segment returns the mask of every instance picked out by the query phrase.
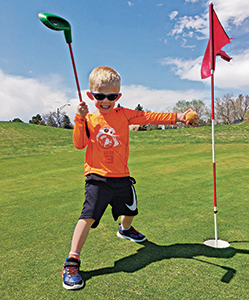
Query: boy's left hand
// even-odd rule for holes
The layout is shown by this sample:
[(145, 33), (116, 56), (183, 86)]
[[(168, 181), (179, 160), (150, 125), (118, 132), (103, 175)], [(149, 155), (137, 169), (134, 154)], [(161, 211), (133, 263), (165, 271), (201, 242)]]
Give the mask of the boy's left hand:
[(190, 112), (194, 110), (192, 108), (188, 110), (183, 113), (177, 113), (177, 120), (175, 121), (180, 122), (181, 122), (187, 125), (190, 125), (190, 120), (188, 120), (186, 119), (186, 115)]

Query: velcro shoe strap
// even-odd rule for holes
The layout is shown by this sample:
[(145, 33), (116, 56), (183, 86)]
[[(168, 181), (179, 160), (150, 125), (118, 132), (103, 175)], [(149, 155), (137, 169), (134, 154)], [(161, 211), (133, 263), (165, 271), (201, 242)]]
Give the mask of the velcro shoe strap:
[(69, 267), (67, 266), (74, 267), (78, 267), (79, 269), (80, 265), (78, 262), (67, 261), (64, 263), (64, 267)]

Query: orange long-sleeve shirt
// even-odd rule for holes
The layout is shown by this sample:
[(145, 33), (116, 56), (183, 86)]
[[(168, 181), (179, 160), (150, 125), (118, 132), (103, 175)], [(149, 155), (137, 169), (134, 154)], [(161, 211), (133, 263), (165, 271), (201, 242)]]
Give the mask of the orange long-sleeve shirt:
[(88, 114), (84, 119), (81, 115), (77, 114), (74, 120), (75, 124), (73, 134), (73, 138), (74, 146), (78, 149), (83, 149), (87, 146), (84, 165), (85, 171), (85, 175), (92, 173), (108, 177), (124, 177), (130, 175), (128, 166), (129, 148), (129, 125), (144, 125), (149, 123), (154, 125), (171, 124), (176, 124), (176, 113), (157, 113), (140, 111), (119, 107), (121, 108), (116, 108), (106, 114)]

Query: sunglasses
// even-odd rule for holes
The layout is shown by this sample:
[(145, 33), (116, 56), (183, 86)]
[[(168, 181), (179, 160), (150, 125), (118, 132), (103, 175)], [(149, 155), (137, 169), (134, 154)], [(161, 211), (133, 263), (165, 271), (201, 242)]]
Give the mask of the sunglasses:
[(95, 93), (91, 92), (91, 93), (97, 101), (98, 100), (104, 100), (106, 97), (109, 101), (113, 101), (117, 99), (119, 95), (119, 93), (112, 93), (107, 95), (102, 93)]

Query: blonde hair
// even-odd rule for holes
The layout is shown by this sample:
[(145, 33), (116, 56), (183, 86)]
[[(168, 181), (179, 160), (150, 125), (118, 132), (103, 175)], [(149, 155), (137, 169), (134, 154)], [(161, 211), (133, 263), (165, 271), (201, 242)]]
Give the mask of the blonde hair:
[(90, 73), (89, 78), (89, 85), (90, 91), (95, 91), (101, 86), (106, 84), (111, 85), (117, 87), (120, 91), (120, 86), (121, 80), (120, 76), (115, 70), (110, 67), (105, 66), (101, 66), (96, 68)]

